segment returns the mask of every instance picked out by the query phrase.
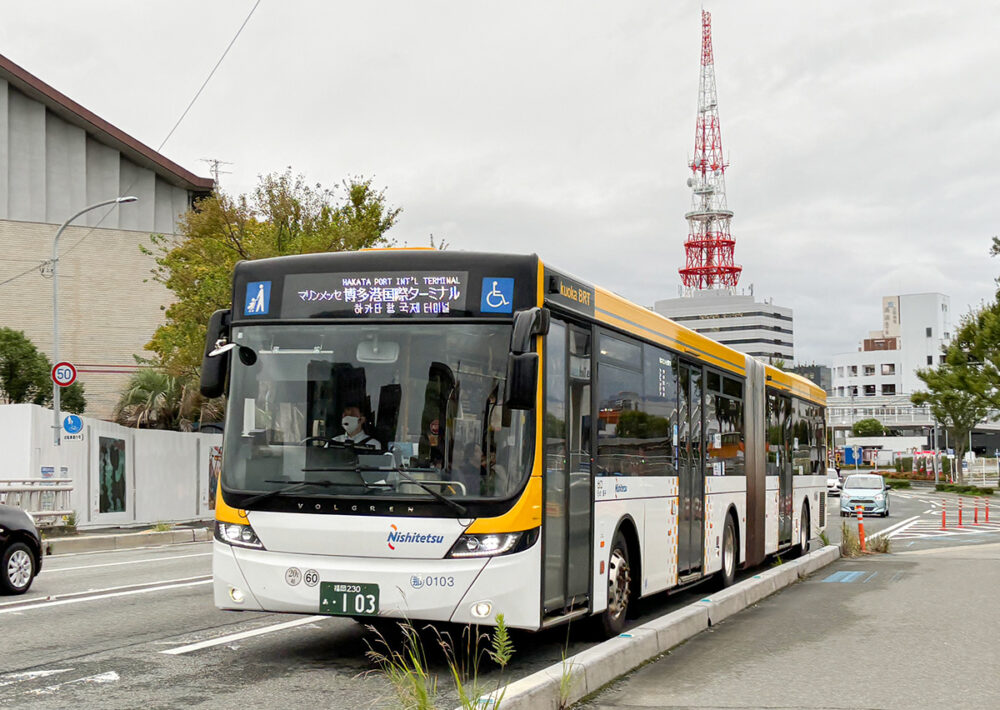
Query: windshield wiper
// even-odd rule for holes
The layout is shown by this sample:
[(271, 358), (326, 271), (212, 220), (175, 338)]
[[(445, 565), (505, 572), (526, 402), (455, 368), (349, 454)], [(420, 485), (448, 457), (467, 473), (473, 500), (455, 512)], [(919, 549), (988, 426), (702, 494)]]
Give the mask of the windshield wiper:
[[(437, 500), (445, 504), (462, 516), (467, 515), (467, 509), (462, 505), (453, 500), (446, 497), (441, 493), (426, 485), (422, 482), (410, 476), (402, 470), (397, 468), (392, 470), (409, 482), (414, 484), (420, 487)], [(448, 483), (444, 481), (440, 483)]]
[[(254, 504), (276, 496), (289, 493), (310, 486), (326, 487), (353, 486), (360, 485), (355, 483), (341, 482), (337, 482), (326, 480), (317, 480), (315, 481), (301, 481), (288, 486), (252, 496), (241, 503), (240, 507), (244, 509), (248, 509)], [(370, 484), (362, 479), (361, 485), (367, 488), (373, 488), (386, 487), (388, 484)], [(270, 480), (266, 480), (267, 483), (285, 483), (285, 481)]]

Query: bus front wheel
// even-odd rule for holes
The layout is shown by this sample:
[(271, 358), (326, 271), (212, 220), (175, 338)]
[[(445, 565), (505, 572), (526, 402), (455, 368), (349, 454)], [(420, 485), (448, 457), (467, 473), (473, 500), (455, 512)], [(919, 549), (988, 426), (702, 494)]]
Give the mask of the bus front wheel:
[(631, 586), (631, 568), (629, 562), (628, 547), (624, 536), (620, 531), (615, 534), (609, 557), (607, 584), (608, 593), (607, 606), (601, 616), (601, 622), (604, 634), (609, 638), (621, 633), (624, 628), (630, 600)]

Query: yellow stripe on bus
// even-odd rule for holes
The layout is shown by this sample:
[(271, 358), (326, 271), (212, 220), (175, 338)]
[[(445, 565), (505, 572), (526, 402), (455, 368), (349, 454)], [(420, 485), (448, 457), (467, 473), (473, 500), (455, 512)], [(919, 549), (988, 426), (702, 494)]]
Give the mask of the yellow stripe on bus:
[(542, 478), (540, 474), (530, 477), (527, 485), (518, 500), (508, 512), (497, 517), (476, 519), (465, 532), (469, 533), (497, 533), (518, 532), (539, 527), (541, 523)]

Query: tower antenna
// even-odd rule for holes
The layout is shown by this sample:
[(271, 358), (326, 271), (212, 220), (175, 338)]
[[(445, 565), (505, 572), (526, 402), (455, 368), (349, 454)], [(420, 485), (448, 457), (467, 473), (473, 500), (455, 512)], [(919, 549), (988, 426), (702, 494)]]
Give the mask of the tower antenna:
[(696, 290), (725, 289), (734, 293), (742, 270), (733, 260), (735, 241), (730, 234), (730, 223), (733, 213), (727, 206), (725, 186), (725, 170), (728, 166), (723, 155), (711, 33), (711, 14), (702, 9), (702, 36), (701, 67), (694, 156), (689, 164), (692, 174), (687, 183), (692, 189), (692, 209), (684, 216), (690, 226), (685, 245), (686, 259), (684, 268), (678, 270), (688, 295)]

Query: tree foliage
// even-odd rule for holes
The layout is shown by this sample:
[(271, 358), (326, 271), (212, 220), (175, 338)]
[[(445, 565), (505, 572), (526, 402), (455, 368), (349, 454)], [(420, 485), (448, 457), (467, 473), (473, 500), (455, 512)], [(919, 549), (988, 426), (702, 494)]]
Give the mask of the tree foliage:
[(144, 250), (157, 259), (152, 277), (172, 291), (175, 301), (166, 308), (166, 323), (159, 327), (145, 348), (155, 353), (155, 364), (166, 368), (173, 376), (195, 375), (200, 367), (208, 318), (214, 310), (231, 306), (233, 270), (237, 262), (293, 254), (355, 250), (388, 244), (385, 233), (395, 222), (401, 209), (388, 206), (384, 192), (373, 188), (371, 180), (358, 177), (345, 180), (338, 191), (307, 184), (302, 176), (293, 176), (290, 170), (261, 177), (255, 192), (234, 197), (218, 192), (203, 200), (180, 218), (179, 237), (155, 235), (152, 248)]
[(885, 435), (885, 428), (881, 422), (875, 418), (865, 418), (854, 423), (852, 427), (852, 435), (856, 437), (877, 437)]
[(670, 433), (670, 422), (667, 418), (636, 410), (627, 410), (620, 413), (616, 429), (616, 434), (621, 437), (646, 439), (655, 438), (666, 438)]
[(190, 375), (176, 376), (159, 368), (147, 368), (136, 372), (130, 379), (115, 409), (114, 420), (121, 425), (139, 428), (151, 428), (190, 431), (195, 423), (205, 420), (217, 421), (222, 415), (221, 400), (207, 400), (200, 395), (197, 378)]
[[(9, 404), (28, 403), (51, 407), (52, 399), (51, 361), (40, 352), (23, 331), (18, 331), (8, 328), (0, 328), (0, 402)], [(60, 395), (60, 410), (78, 414), (83, 412), (86, 406), (83, 383), (77, 382), (63, 389)]]

